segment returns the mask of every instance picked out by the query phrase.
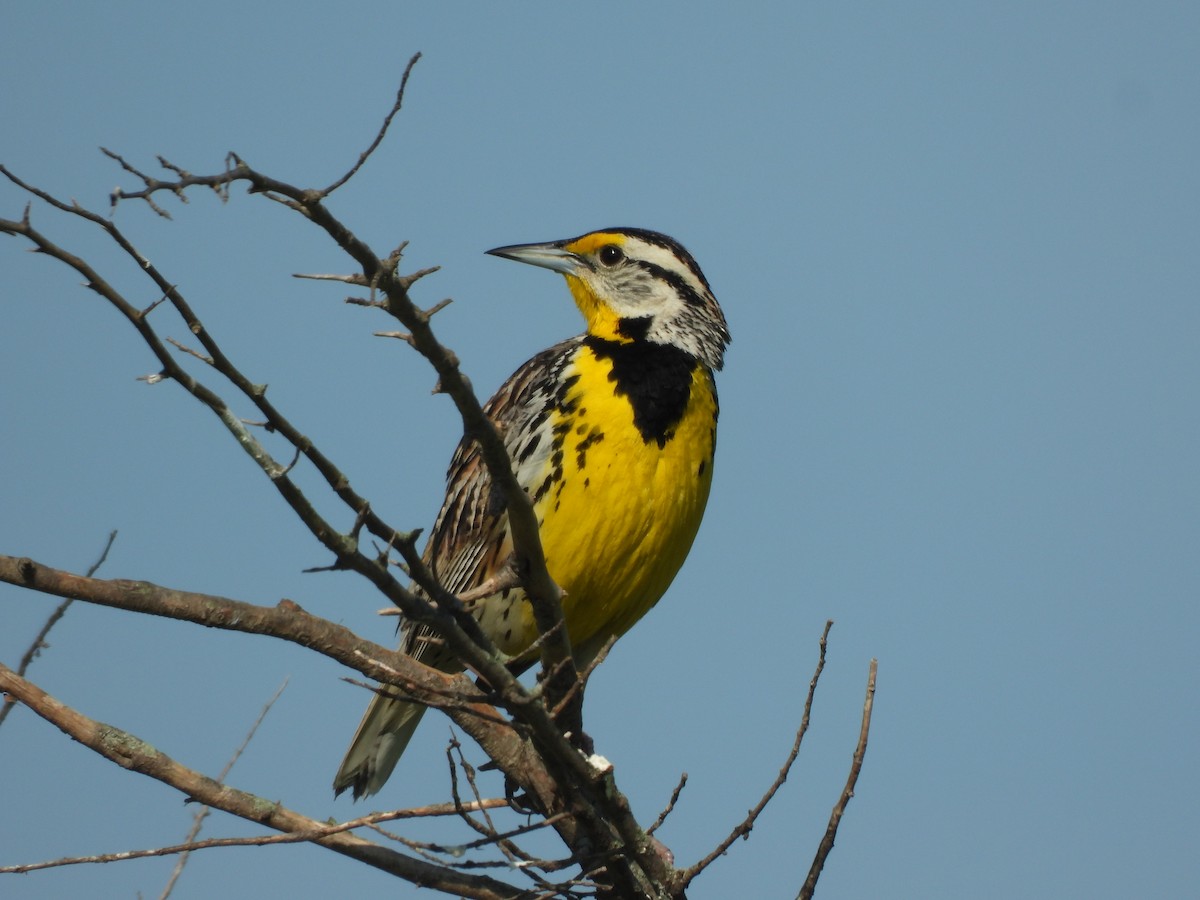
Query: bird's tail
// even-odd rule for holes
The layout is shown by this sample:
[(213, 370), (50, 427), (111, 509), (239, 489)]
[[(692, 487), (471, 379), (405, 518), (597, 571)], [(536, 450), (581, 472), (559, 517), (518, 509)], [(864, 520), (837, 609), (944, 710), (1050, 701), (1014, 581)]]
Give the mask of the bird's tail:
[(335, 796), (350, 788), (355, 800), (377, 793), (388, 779), (408, 744), (425, 710), (425, 706), (391, 695), (379, 693), (372, 700), (341, 764), (333, 783)]

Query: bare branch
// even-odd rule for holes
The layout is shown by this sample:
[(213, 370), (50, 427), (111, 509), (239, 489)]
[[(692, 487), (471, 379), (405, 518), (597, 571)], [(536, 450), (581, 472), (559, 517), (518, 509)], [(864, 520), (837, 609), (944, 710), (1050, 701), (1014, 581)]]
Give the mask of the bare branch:
[[(272, 707), (282, 694), (290, 679), (286, 677), (275, 693), (266, 703), (243, 740), (216, 778), (217, 783), (223, 783), (234, 765), (249, 744)], [(160, 900), (167, 900), (188, 861), (190, 850), (184, 849), (181, 853), (165, 887), (160, 896)], [(196, 814), (191, 828), (185, 838), (184, 843), (191, 844), (195, 841), (203, 826), (204, 821), (210, 813), (210, 808), (203, 805)]]
[(656, 830), (663, 825), (674, 808), (688, 780), (688, 774), (683, 772), (678, 783), (671, 793), (667, 804), (655, 821), (645, 832), (649, 835), (653, 835)]
[[(22, 657), (16, 673), (23, 677), (35, 658), (48, 646), (45, 642), (49, 633), (65, 614), (74, 601), (74, 597), (67, 597), (50, 615)], [(91, 577), (104, 564), (118, 533), (115, 529), (110, 532), (100, 555), (87, 571), (87, 576)], [(0, 705), (0, 726), (4, 721), (17, 701), (6, 695)]]
[[(405, 682), (404, 676), (379, 660), (366, 658), (365, 654), (361, 654), (366, 662), (377, 667), (406, 694), (405, 699), (432, 708), (443, 710), (458, 710), (470, 715), (484, 717), (489, 723), (510, 728), (516, 727), (511, 720), (497, 713), (488, 706), (480, 706), (479, 702), (488, 703), (498, 702), (498, 697), (493, 693), (479, 694), (476, 686), (469, 692), (464, 692), (460, 683), (452, 682), (452, 687), (441, 689), (425, 686), (419, 687)], [(387, 687), (344, 676), (341, 681), (377, 694), (394, 695)], [(437, 702), (430, 702), (433, 697), (443, 698)], [(418, 699), (417, 692), (425, 699)]]
[(869, 666), (869, 672), (860, 733), (846, 784), (831, 813), (827, 827), (805, 882), (798, 895), (797, 900), (811, 900), (820, 874), (833, 845), (840, 822), (850, 799), (854, 794), (854, 789), (865, 757), (872, 714), (877, 672), (877, 659), (872, 659)]
[(410, 73), (422, 54), (418, 52), (411, 57), (404, 71), (395, 101), (373, 141), (367, 149), (361, 153), (357, 162), (340, 178), (332, 184), (319, 192), (322, 197), (326, 197), (338, 189), (352, 178), (382, 142), (393, 119), (401, 108)]
[(386, 813), (374, 814), (372, 822), (363, 824), (372, 824), (400, 819), (453, 816), (460, 815), (463, 811), (470, 812), (475, 812), (487, 809), (497, 809), (506, 808), (510, 805), (505, 798), (489, 798), (465, 803), (444, 803), (393, 811)]
[[(143, 191), (114, 191), (113, 204), (122, 199), (150, 199), (163, 190), (177, 195), (194, 185), (226, 190), (234, 182), (247, 181), (250, 190), (287, 205), (324, 230), (360, 267), (367, 283), (386, 298), (386, 310), (409, 329), (412, 345), (428, 359), (437, 373), (439, 389), (450, 396), (461, 414), (465, 432), (480, 443), (482, 457), (507, 504), (517, 565), (540, 632), (551, 637), (541, 647), (544, 672), (559, 674), (547, 684), (552, 696), (565, 694), (576, 681), (567, 630), (553, 627), (562, 621), (561, 592), (546, 568), (532, 502), (517, 481), (502, 440), (459, 369), (456, 357), (433, 336), (428, 316), (408, 297), (408, 288), (429, 269), (402, 277), (396, 270), (404, 243), (383, 260), (337, 219), (323, 203), (323, 192), (299, 188), (255, 170), (231, 152), (224, 173), (196, 177), (166, 163), (180, 178), (173, 182), (154, 179), (110, 153), (129, 173), (143, 180)], [(209, 406), (267, 474), (307, 527), (333, 552), (339, 565), (356, 569), (406, 611), (411, 603), (397, 600), (406, 592), (384, 568), (358, 557), (354, 543), (329, 525), (279, 466), (228, 409), (222, 399), (183, 370), (143, 318), (84, 261), (56, 247), (28, 224), (0, 221), (0, 231), (26, 236), (41, 250), (83, 273), (89, 287), (113, 303), (135, 326), (164, 366), (155, 380), (171, 377)], [(73, 204), (66, 204), (25, 183), (0, 166), (0, 171), (20, 186), (63, 211), (85, 218), (105, 230), (170, 300), (213, 361), (213, 366), (251, 400), (284, 438), (303, 451), (338, 496), (357, 513), (366, 501), (350, 488), (349, 480), (268, 402), (264, 386), (254, 384), (230, 363), (181, 295), (133, 246), (112, 222)], [(396, 544), (414, 579), (437, 604), (444, 606), (471, 640), (461, 644), (452, 636), (456, 651), (476, 667), (487, 664), (478, 656), (495, 655), (489, 642), (474, 622), (440, 587), (413, 547)], [(581, 707), (576, 701), (560, 717), (565, 730), (581, 734)], [(366, 526), (373, 535), (390, 544), (394, 531), (373, 513)], [(413, 617), (424, 622), (419, 607), (412, 603)]]
[(209, 365), (213, 365), (213, 358), (204, 355), (173, 338), (167, 336), (166, 341), (180, 351), (193, 357)]
[(825, 664), (828, 635), (833, 624), (833, 620), (827, 620), (819, 644), (819, 659), (809, 686), (800, 724), (791, 749), (775, 780), (757, 804), (749, 811), (747, 815), (711, 853), (687, 869), (679, 873), (677, 884), (682, 889), (714, 861), (725, 853), (739, 837), (747, 838), (756, 820), (788, 777), (791, 768), (798, 755), (804, 737), (809, 727), (811, 710), (817, 686)]
[(617, 635), (612, 635), (602, 644), (586, 667), (578, 673), (575, 682), (564, 696), (560, 698), (552, 710), (552, 715), (557, 719), (566, 707), (573, 702), (582, 702), (582, 692), (593, 674), (606, 659), (617, 639)]
[(144, 318), (152, 312), (160, 305), (168, 300), (168, 296), (164, 294), (148, 306), (141, 310), (139, 314), (141, 318)]
[[(326, 825), (269, 800), (226, 786), (182, 765), (136, 736), (89, 718), (63, 704), (0, 663), (0, 689), (13, 694), (20, 701), (75, 740), (117, 764), (168, 784), (196, 801), (284, 833), (294, 841), (310, 841), (418, 884), (433, 886), (466, 897), (494, 900), (517, 897), (520, 892), (511, 885), (484, 876), (464, 874), (453, 869), (416, 859), (349, 833), (347, 829)], [(21, 869), (8, 866), (0, 872), (13, 872)], [(201, 842), (205, 845), (218, 846), (219, 842)]]
[[(396, 339), (400, 340), (412, 346), (413, 339), (411, 334), (407, 332), (397, 331), (380, 331), (373, 333), (373, 336)], [(432, 393), (439, 393), (436, 390)]]
[[(401, 277), (400, 283), (406, 291), (414, 285), (419, 280), (427, 276), (440, 271), (441, 266), (432, 266), (417, 270)], [(404, 244), (394, 252), (399, 253), (404, 249)], [(442, 301), (447, 303), (451, 301)]]
[(453, 303), (452, 298), (445, 298), (437, 303), (433, 306), (423, 311), (422, 315), (426, 318), (426, 320), (430, 319), (436, 314)]
[[(185, 854), (195, 850), (239, 846), (261, 846), (311, 841), (316, 837), (336, 834), (363, 827), (375, 828), (378, 823), (397, 820), (455, 815), (458, 813), (453, 804), (439, 804), (428, 806), (371, 814), (333, 825), (322, 825), (320, 831), (299, 832), (287, 834), (262, 835), (240, 838), (216, 838), (203, 841), (193, 841), (159, 848), (66, 858), (39, 863), (15, 865), (0, 867), (0, 874), (17, 874), (70, 865), (102, 863), (176, 854)], [(507, 800), (496, 798), (482, 801), (489, 808), (505, 808), (508, 804)]]
[[(100, 149), (103, 154), (118, 163), (121, 168), (138, 178), (148, 185), (154, 184), (158, 185), (163, 183), (141, 172), (125, 160), (121, 155), (102, 147)], [(168, 220), (172, 219), (171, 215), (165, 210), (156, 204), (152, 197), (147, 196), (142, 198), (153, 211), (161, 217)], [(110, 196), (111, 207), (114, 211), (121, 193), (119, 187)], [(173, 191), (182, 204), (188, 202), (185, 194), (182, 189)]]
[(367, 280), (359, 273), (339, 274), (301, 273), (293, 273), (292, 277), (299, 279), (323, 281), (331, 281), (348, 284), (360, 287), (369, 287)]
[[(384, 261), (327, 210), (318, 192), (298, 188), (254, 170), (232, 153), (230, 167), (219, 176), (185, 176), (177, 182), (147, 181), (144, 191), (122, 193), (119, 197), (147, 199), (162, 190), (177, 192), (195, 185), (214, 187), (247, 180), (252, 190), (286, 203), (325, 231), (361, 267), (368, 283), (387, 297), (387, 310), (411, 329), (411, 342), (434, 366), (441, 389), (452, 397), (462, 416), (465, 431), (480, 441), (484, 460), (507, 499), (517, 561), (541, 631), (553, 635), (541, 648), (548, 672), (555, 662), (572, 659), (566, 629), (550, 630), (562, 620), (561, 593), (547, 572), (531, 501), (518, 484), (502, 441), (458, 367), (456, 356), (434, 338), (427, 316), (407, 296), (407, 286), (427, 270), (403, 278), (394, 271), (403, 243)], [(321, 516), (281, 465), (270, 455), (220, 397), (181, 367), (144, 317), (83, 260), (58, 247), (28, 223), (0, 220), (0, 230), (26, 237), (42, 251), (82, 273), (88, 286), (118, 308), (134, 326), (164, 366), (150, 381), (172, 378), (213, 411), (263, 470), (309, 530), (335, 555), (334, 568), (353, 569), (369, 580), (411, 618), (445, 632), (459, 657), (495, 684), (505, 684), (505, 672), (491, 643), (454, 597), (443, 590), (412, 544), (404, 541), (372, 511), (367, 516), (366, 527), (373, 535), (399, 550), (413, 579), (445, 613), (439, 625), (429, 608), (398, 583), (386, 566), (359, 553), (354, 538), (342, 534)], [(73, 204), (68, 206), (1, 169), (14, 182), (62, 210), (79, 216), (103, 228), (167, 297), (212, 359), (212, 366), (258, 407), (277, 433), (303, 453), (338, 497), (357, 514), (367, 508), (366, 500), (351, 489), (349, 479), (267, 400), (265, 386), (253, 383), (229, 361), (178, 290), (141, 255), (112, 222)], [(574, 682), (573, 662), (558, 668), (560, 682), (550, 687), (564, 694)], [(565, 730), (581, 733), (577, 703), (563, 719)]]
[[(630, 897), (655, 896), (650, 884), (664, 884), (672, 872), (664, 860), (654, 855), (652, 842), (641, 830), (614, 781), (611, 769), (600, 773), (566, 741), (545, 709), (500, 665), (504, 680), (486, 677), (496, 696), (525, 728), (515, 732), (466, 676), (450, 677), (399, 652), (363, 640), (344, 627), (312, 615), (286, 599), (275, 607), (256, 606), (217, 596), (178, 591), (143, 582), (93, 580), (45, 567), (29, 559), (0, 556), (0, 582), (135, 612), (147, 613), (219, 628), (280, 638), (325, 655), (378, 681), (396, 685), (416, 701), (439, 708), (478, 743), (509, 779), (522, 788), (535, 806), (548, 817), (562, 811), (569, 814), (554, 822), (554, 827), (569, 848), (589, 847), (592, 855), (609, 861), (609, 869)], [(458, 687), (460, 700), (446, 702), (445, 691)], [(536, 747), (526, 736), (536, 737)]]
[(130, 164), (119, 154), (101, 146), (101, 152), (118, 163), (122, 168), (142, 181), (145, 187), (142, 191), (129, 192), (117, 187), (110, 195), (110, 213), (114, 212), (121, 199), (141, 199), (162, 218), (171, 219), (170, 214), (154, 203), (154, 195), (163, 191), (169, 192), (183, 203), (187, 203), (186, 189), (195, 186), (211, 188), (223, 202), (228, 200), (230, 184), (238, 180), (239, 171), (244, 165), (236, 154), (229, 153), (226, 158), (226, 169), (222, 174), (213, 176), (194, 176), (159, 155), (158, 161), (164, 168), (179, 176), (177, 181), (164, 181), (141, 172)]
[[(275, 607), (258, 606), (218, 596), (174, 590), (145, 582), (85, 578), (43, 566), (31, 560), (0, 556), (0, 582), (128, 611), (161, 616), (244, 633), (267, 635), (305, 646), (381, 682), (395, 684), (429, 706), (449, 706), (452, 719), (487, 750), (515, 762), (531, 756), (503, 743), (521, 744), (513, 736), (511, 726), (484, 700), (484, 696), (466, 677), (452, 677), (423, 665), (407, 655), (364, 640), (344, 627), (312, 615), (287, 599)], [(524, 784), (528, 776), (518, 766), (509, 775)], [(456, 702), (445, 702), (448, 696), (457, 698)]]
[[(582, 741), (581, 686), (590, 672), (577, 673), (563, 619), (560, 592), (547, 571), (530, 499), (517, 482), (501, 435), (484, 414), (454, 354), (434, 337), (429, 320), (446, 302), (422, 310), (407, 293), (431, 268), (403, 275), (398, 271), (404, 243), (382, 258), (332, 214), (322, 201), (357, 173), (382, 141), (401, 104), (407, 80), (419, 54), (408, 63), (394, 104), (373, 142), (344, 176), (323, 190), (300, 188), (259, 172), (231, 152), (224, 173), (198, 177), (160, 157), (159, 163), (175, 177), (163, 181), (138, 170), (113, 153), (108, 154), (144, 187), (138, 191), (115, 191), (112, 200), (141, 199), (165, 216), (154, 200), (165, 191), (183, 200), (191, 187), (209, 187), (225, 198), (234, 182), (288, 207), (321, 228), (361, 269), (361, 275), (319, 277), (370, 289), (370, 299), (358, 303), (383, 308), (408, 330), (397, 333), (427, 358), (438, 375), (439, 390), (452, 396), (469, 438), (477, 441), (498, 495), (505, 497), (515, 550), (513, 566), (535, 611), (544, 680), (538, 692), (523, 689), (458, 598), (444, 591), (415, 549), (415, 539), (388, 526), (350, 486), (349, 479), (267, 400), (265, 385), (254, 383), (226, 357), (175, 285), (167, 281), (111, 222), (74, 204), (65, 204), (3, 172), (16, 183), (58, 209), (97, 224), (129, 256), (184, 321), (206, 355), (200, 356), (261, 411), (268, 430), (290, 444), (297, 456), (283, 467), (255, 438), (222, 398), (191, 376), (148, 321), (147, 310), (133, 306), (85, 262), (62, 249), (30, 226), (28, 214), (20, 224), (0, 220), (0, 230), (26, 237), (38, 249), (84, 274), (88, 287), (118, 309), (133, 324), (164, 368), (152, 380), (172, 379), (210, 408), (262, 469), (303, 522), (335, 558), (328, 568), (353, 570), (368, 580), (409, 617), (428, 626), (490, 687), (492, 694), (473, 693), (468, 680), (450, 678), (353, 636), (287, 602), (274, 610), (224, 601), (189, 610), (176, 603), (180, 592), (129, 582), (96, 582), (94, 602), (223, 627), (269, 634), (307, 646), (446, 711), (530, 797), (580, 859), (615, 896), (656, 897), (676, 874), (654, 840), (641, 829), (615, 784), (611, 767), (596, 770), (562, 734)], [(321, 514), (288, 475), (301, 455), (316, 468), (334, 494), (354, 513), (355, 526), (344, 534)], [(22, 559), (0, 558), (0, 580), (53, 593), (71, 578)], [(393, 547), (431, 602), (414, 595), (394, 578), (389, 555)], [(387, 553), (366, 557), (359, 548), (360, 529), (390, 548)], [(519, 733), (485, 700), (506, 708), (520, 728)]]
[[(177, 289), (128, 241), (115, 224), (81, 208), (64, 204), (37, 190), (29, 188), (61, 208), (102, 227), (164, 294), (208, 353), (211, 364), (263, 412), (274, 433), (279, 434), (316, 467), (334, 493), (364, 521), (366, 529), (402, 554), (411, 574), (440, 608), (440, 612), (399, 583), (386, 565), (359, 552), (357, 537), (340, 533), (317, 509), (289, 475), (293, 464), (284, 465), (275, 459), (231, 410), (224, 399), (185, 371), (145, 317), (86, 262), (58, 246), (27, 223), (0, 220), (0, 230), (27, 237), (42, 252), (63, 262), (84, 276), (88, 287), (110, 302), (131, 322), (162, 364), (162, 373), (147, 379), (154, 382), (170, 377), (213, 412), (261, 468), (304, 524), (336, 557), (332, 568), (353, 570), (362, 575), (410, 617), (441, 632), (467, 664), (487, 675), (489, 683), (503, 685), (512, 681), (500, 657), (472, 617), (465, 613), (457, 599), (442, 589), (415, 549), (415, 540), (384, 523), (363, 497), (352, 489), (348, 478), (267, 399), (265, 386), (252, 382), (228, 359)], [(271, 184), (305, 197), (299, 190), (259, 175), (256, 183)]]

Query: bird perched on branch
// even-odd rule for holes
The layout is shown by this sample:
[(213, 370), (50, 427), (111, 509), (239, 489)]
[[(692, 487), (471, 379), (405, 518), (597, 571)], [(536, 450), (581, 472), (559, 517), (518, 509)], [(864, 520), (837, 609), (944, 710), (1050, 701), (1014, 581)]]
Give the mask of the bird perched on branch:
[[(548, 570), (563, 591), (563, 612), (577, 661), (582, 668), (611, 640), (623, 634), (659, 600), (682, 565), (697, 532), (711, 486), (718, 408), (714, 379), (730, 337), (721, 309), (693, 256), (671, 238), (645, 229), (612, 228), (561, 241), (500, 247), (488, 253), (562, 273), (586, 323), (586, 332), (539, 353), (516, 371), (483, 408), (502, 434), (518, 480), (533, 501)], [(464, 437), (449, 466), (446, 496), (424, 555), (443, 586), (459, 596), (469, 594), (503, 571), (512, 550), (507, 514), (474, 440)], [(389, 777), (418, 724), (425, 707), (389, 692), (373, 698), (333, 782), (336, 794), (350, 788), (355, 798), (376, 793)], [(501, 651), (518, 658), (538, 637), (530, 604), (518, 586), (466, 602), (482, 629)], [(402, 649), (423, 663), (448, 671), (460, 671), (463, 664), (419, 626), (411, 625), (403, 632)]]

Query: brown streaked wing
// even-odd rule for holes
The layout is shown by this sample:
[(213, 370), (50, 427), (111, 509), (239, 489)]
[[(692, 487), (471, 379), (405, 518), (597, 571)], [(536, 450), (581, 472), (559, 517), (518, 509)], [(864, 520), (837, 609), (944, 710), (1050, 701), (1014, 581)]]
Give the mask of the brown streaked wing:
[[(447, 473), (447, 492), (425, 551), (425, 559), (445, 588), (458, 595), (475, 588), (498, 573), (512, 551), (504, 500), (493, 488), (492, 479), (475, 440), (466, 436), (458, 444)], [(549, 430), (549, 411), (562, 400), (561, 378), (583, 340), (581, 335), (543, 351), (521, 366), (483, 407), (500, 431), (511, 459), (519, 460), (516, 467), (518, 480), (527, 491), (542, 480), (541, 469), (550, 448), (549, 434), (537, 439), (539, 429)], [(405, 628), (402, 649), (427, 664), (443, 668), (456, 668), (426, 627)], [(487, 603), (487, 597), (474, 602)]]

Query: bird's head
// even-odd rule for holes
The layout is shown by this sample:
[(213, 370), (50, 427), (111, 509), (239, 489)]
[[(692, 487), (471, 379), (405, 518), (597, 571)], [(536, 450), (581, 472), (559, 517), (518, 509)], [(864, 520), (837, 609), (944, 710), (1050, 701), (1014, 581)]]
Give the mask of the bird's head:
[(603, 339), (621, 342), (646, 341), (680, 348), (713, 369), (720, 369), (730, 337), (724, 315), (698, 265), (686, 249), (669, 237), (653, 231), (629, 228), (610, 228), (561, 241), (507, 246), (494, 249), (487, 253), (562, 272), (587, 324), (587, 333)]

